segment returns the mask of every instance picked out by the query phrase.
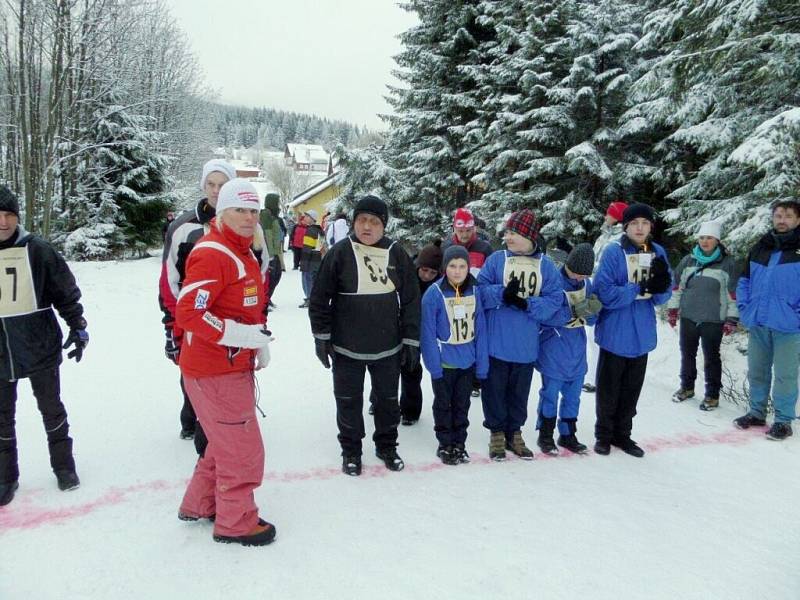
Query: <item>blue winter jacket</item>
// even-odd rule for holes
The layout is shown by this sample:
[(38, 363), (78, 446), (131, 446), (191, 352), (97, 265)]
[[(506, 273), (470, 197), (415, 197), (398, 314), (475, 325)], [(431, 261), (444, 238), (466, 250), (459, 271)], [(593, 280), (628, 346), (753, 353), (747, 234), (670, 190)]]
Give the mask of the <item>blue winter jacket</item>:
[[(593, 283), (596, 292), (604, 307), (599, 314), (595, 330), (595, 341), (602, 348), (619, 356), (634, 358), (648, 353), (657, 346), (657, 329), (655, 307), (668, 301), (672, 293), (671, 286), (666, 292), (645, 298), (639, 298), (639, 284), (634, 281), (641, 273), (628, 275), (628, 256), (639, 254), (640, 250), (625, 234), (609, 245), (604, 252)], [(655, 243), (651, 243), (653, 253), (667, 260), (664, 248)]]
[(571, 306), (567, 293), (580, 292), (585, 288), (585, 298), (594, 292), (591, 280), (579, 281), (571, 279), (562, 267), (561, 271), (562, 285), (565, 293), (563, 305), (549, 322), (543, 323), (540, 332), (540, 350), (536, 366), (539, 371), (548, 377), (564, 381), (571, 381), (578, 378), (583, 378), (587, 371), (586, 346), (587, 339), (585, 325), (594, 325), (597, 320), (597, 314), (582, 320), (573, 317)]
[(759, 326), (786, 333), (800, 333), (800, 227), (786, 236), (775, 236), (771, 232), (762, 237), (749, 254), (747, 263), (737, 285), (736, 298), (741, 322), (748, 328)]
[[(539, 270), (538, 274), (527, 273), (524, 288), (534, 293), (527, 298), (528, 309), (524, 311), (503, 303), (503, 293), (507, 280), (503, 279), (506, 261), (516, 257), (526, 258), (506, 250), (498, 250), (489, 257), (478, 275), (478, 281), (481, 298), (487, 321), (489, 356), (509, 362), (522, 363), (530, 363), (536, 361), (539, 351), (539, 323), (550, 320), (562, 305), (564, 298), (558, 271), (551, 259), (539, 252), (529, 257), (538, 260)], [(509, 275), (514, 271), (510, 268)]]
[[(477, 379), (485, 379), (488, 372), (488, 354), (486, 322), (475, 278), (470, 274), (459, 291), (462, 298), (475, 297), (474, 311), (467, 311), (466, 317), (471, 323), (464, 322), (448, 314), (446, 299), (456, 298), (456, 292), (447, 279), (443, 277), (430, 286), (423, 296), (422, 305), (420, 344), (423, 361), (433, 380), (443, 377), (443, 366), (465, 369), (475, 365)], [(474, 326), (474, 337), (467, 343), (459, 343), (462, 333), (468, 331), (468, 327)]]

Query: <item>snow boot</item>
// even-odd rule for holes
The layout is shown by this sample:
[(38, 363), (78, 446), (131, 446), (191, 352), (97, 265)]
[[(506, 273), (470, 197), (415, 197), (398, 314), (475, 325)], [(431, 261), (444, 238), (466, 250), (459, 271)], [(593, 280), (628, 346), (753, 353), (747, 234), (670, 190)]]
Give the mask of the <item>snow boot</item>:
[(408, 417), (402, 417), (401, 422), (402, 426), (411, 426), (415, 424), (418, 420), (419, 419), (415, 419)]
[(527, 447), (523, 438), (522, 439), (521, 431), (518, 430), (513, 432), (511, 440), (506, 439), (506, 449), (511, 451), (520, 458), (524, 460), (533, 460), (534, 456), (533, 452)]
[(605, 456), (610, 454), (611, 444), (607, 441), (597, 440), (594, 446), (594, 451), (596, 454)]
[(707, 411), (712, 411), (719, 407), (719, 400), (720, 399), (706, 396), (700, 406), (699, 405), (700, 410)]
[(505, 433), (501, 431), (499, 432), (491, 432), (491, 435), (489, 445), (489, 456), (491, 460), (498, 461), (503, 461), (506, 459), (505, 446)]
[(18, 488), (18, 481), (12, 481), (14, 482), (4, 483), (0, 484), (0, 506), (4, 506), (8, 504), (14, 499), (15, 493)]
[(215, 520), (216, 515), (212, 514), (206, 517), (200, 516), (185, 512), (179, 510), (178, 517), (179, 520), (187, 522), (195, 522), (201, 519), (206, 519), (213, 523)]
[(576, 436), (576, 419), (564, 419), (563, 421), (567, 424), (569, 433), (564, 435), (560, 435), (558, 439), (558, 445), (576, 454), (586, 454), (588, 450), (587, 446), (579, 442)]
[(695, 393), (693, 389), (688, 389), (681, 387), (672, 395), (673, 402), (682, 402), (695, 396)]
[(369, 406), (368, 413), (370, 415), (374, 415), (374, 406), (371, 402)]
[(733, 422), (736, 427), (740, 429), (745, 430), (753, 426), (766, 426), (766, 420), (755, 416), (748, 413), (745, 415), (734, 420)]
[(361, 475), (362, 467), (361, 457), (356, 455), (343, 455), (342, 472), (350, 476), (357, 476)]
[(193, 430), (183, 429), (180, 431), (179, 438), (182, 440), (193, 440), (195, 435), (195, 431)]
[(596, 391), (596, 387), (593, 383), (585, 382), (582, 386), (582, 390), (589, 393), (593, 393)]
[(80, 485), (80, 481), (78, 476), (74, 470), (63, 470), (54, 472), (57, 479), (58, 487), (61, 491), (68, 491), (77, 489)]
[(793, 435), (792, 426), (788, 423), (783, 422), (779, 423), (775, 422), (768, 431), (766, 435), (767, 438), (774, 441), (782, 441)]
[(391, 471), (400, 471), (404, 469), (404, 463), (397, 453), (396, 448), (391, 447), (383, 450), (376, 450), (376, 457), (383, 461), (387, 469)]
[(269, 544), (275, 539), (276, 531), (274, 525), (259, 518), (257, 526), (251, 532), (246, 535), (240, 536), (226, 536), (214, 534), (212, 539), (216, 542), (225, 543), (238, 543), (244, 546), (264, 546)]
[(302, 304), (297, 307), (299, 308), (309, 308), (309, 299), (305, 299), (303, 303)]
[(643, 457), (645, 453), (643, 449), (636, 444), (637, 443), (629, 438), (628, 439), (617, 441), (612, 441), (612, 445), (620, 448), (625, 453), (635, 457), (639, 458)]
[(457, 453), (458, 463), (470, 463), (470, 457), (468, 453), (465, 448), (465, 444), (456, 444), (455, 449)]
[(458, 456), (457, 452), (453, 446), (439, 446), (437, 451), (437, 455), (444, 465), (455, 465), (459, 464)]
[(537, 444), (543, 453), (554, 456), (558, 455), (558, 451), (553, 437), (556, 421), (556, 417), (548, 418), (540, 417), (539, 432)]

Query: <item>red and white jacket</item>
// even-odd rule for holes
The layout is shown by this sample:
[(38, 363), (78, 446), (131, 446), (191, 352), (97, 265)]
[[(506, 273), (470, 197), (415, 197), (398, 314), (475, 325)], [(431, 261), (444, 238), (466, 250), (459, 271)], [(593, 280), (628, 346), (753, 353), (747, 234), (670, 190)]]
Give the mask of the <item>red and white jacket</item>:
[(232, 348), (218, 344), (224, 333), (226, 318), (244, 324), (262, 324), (266, 322), (265, 309), (265, 283), (257, 260), (250, 247), (252, 239), (240, 236), (225, 225), (221, 233), (212, 219), (210, 232), (198, 240), (188, 258), (185, 278), (176, 304), (176, 323), (185, 333), (179, 364), (183, 374), (198, 378), (254, 369), (256, 351), (245, 348)]

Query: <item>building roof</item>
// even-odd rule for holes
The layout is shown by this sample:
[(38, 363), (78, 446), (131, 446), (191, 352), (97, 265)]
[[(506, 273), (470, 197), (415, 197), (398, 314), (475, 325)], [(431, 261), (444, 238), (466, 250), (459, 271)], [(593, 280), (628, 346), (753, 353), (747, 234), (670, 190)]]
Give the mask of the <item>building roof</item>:
[(310, 187), (293, 198), (293, 200), (289, 203), (289, 207), (293, 208), (308, 200), (317, 194), (323, 191), (332, 185), (335, 184), (338, 173), (329, 176)]
[(313, 144), (299, 144), (287, 143), (288, 154), (293, 157), (295, 163), (304, 164), (328, 164), (329, 156), (322, 146)]

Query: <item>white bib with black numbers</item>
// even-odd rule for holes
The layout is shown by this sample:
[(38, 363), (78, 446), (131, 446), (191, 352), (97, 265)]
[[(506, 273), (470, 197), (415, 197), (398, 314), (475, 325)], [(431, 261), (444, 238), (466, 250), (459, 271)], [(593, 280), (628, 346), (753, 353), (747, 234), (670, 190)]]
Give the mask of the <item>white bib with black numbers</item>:
[(388, 275), (388, 267), (390, 250), (361, 244), (356, 242), (351, 242), (356, 260), (358, 277), (357, 294), (373, 295), (393, 292), (397, 289)]
[(447, 343), (453, 345), (457, 345), (469, 343), (474, 339), (475, 335), (476, 299), (474, 295), (459, 298), (453, 297), (445, 297), (444, 301), (450, 327), (450, 337)]
[(26, 247), (15, 247), (0, 251), (0, 317), (6, 317), (30, 313), (37, 310), (36, 298)]
[[(585, 285), (579, 290), (569, 291), (565, 291), (570, 308), (573, 307), (578, 303), (582, 301), (586, 298), (586, 287)], [(575, 317), (564, 326), (568, 328), (574, 328), (586, 326), (586, 321), (582, 318)]]
[[(628, 278), (628, 282), (638, 284), (642, 281), (646, 281), (649, 277), (651, 264), (654, 254), (650, 253), (637, 253), (635, 254), (626, 255)], [(636, 299), (648, 299), (653, 296), (649, 293), (636, 295)]]
[(524, 299), (530, 297), (539, 296), (541, 289), (541, 260), (530, 256), (506, 256), (503, 275), (503, 284), (507, 286), (511, 279), (520, 279), (520, 289), (517, 295)]

